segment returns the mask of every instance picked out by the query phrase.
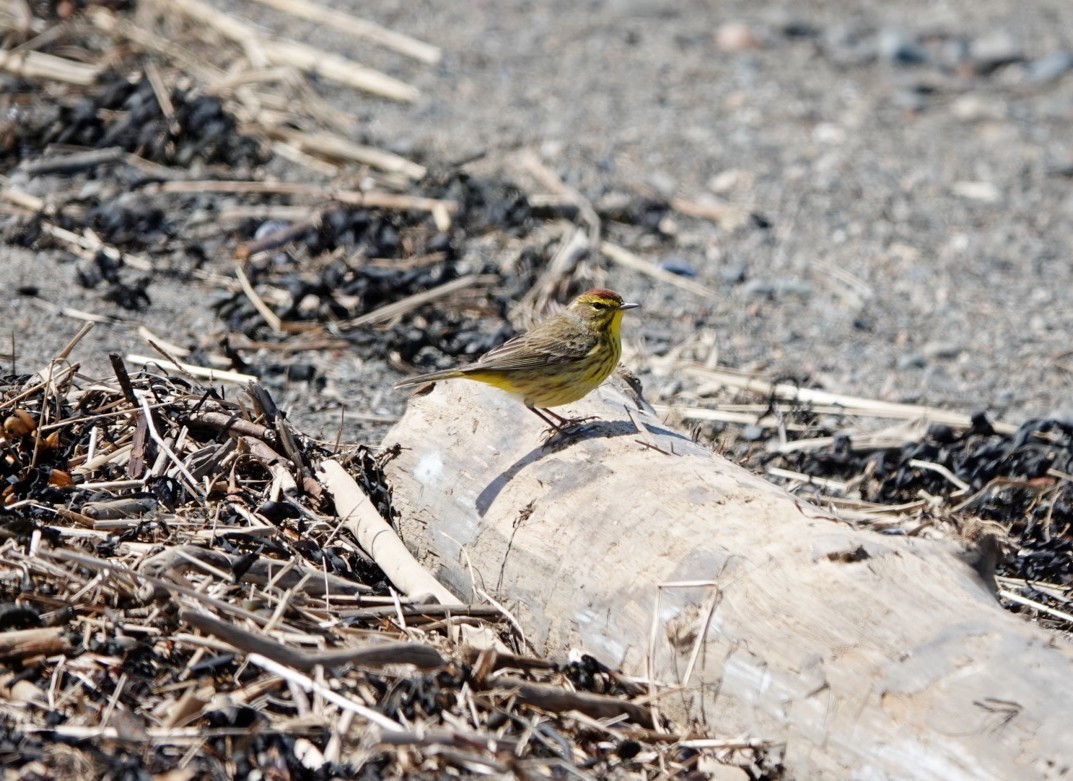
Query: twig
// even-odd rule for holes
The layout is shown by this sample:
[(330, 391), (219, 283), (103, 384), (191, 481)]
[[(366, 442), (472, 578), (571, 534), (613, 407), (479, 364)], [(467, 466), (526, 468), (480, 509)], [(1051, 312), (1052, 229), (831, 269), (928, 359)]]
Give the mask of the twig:
[(183, 13), (193, 20), (207, 25), (245, 48), (256, 65), (260, 65), (259, 59), (263, 58), (267, 64), (294, 66), (306, 71), (315, 71), (323, 77), (352, 87), (395, 100), (410, 102), (415, 101), (421, 94), (414, 87), (373, 69), (365, 67), (338, 55), (291, 41), (262, 36), (255, 27), (239, 20), (200, 0), (174, 0), (168, 7)]
[(628, 716), (631, 720), (645, 728), (656, 728), (652, 716), (645, 708), (632, 702), (613, 697), (585, 692), (573, 692), (554, 685), (536, 683), (503, 676), (489, 679), (487, 689), (511, 694), (524, 703), (554, 713), (560, 713), (575, 710), (595, 718), (612, 718), (622, 715)]
[[(390, 733), (378, 737), (377, 745), (431, 747), (429, 746), (447, 745), (470, 748), (476, 748), (497, 753), (514, 751), (517, 744), (516, 740), (489, 734), (469, 733), (460, 731), (434, 730), (421, 730), (412, 732)], [(507, 772), (508, 768), (504, 767), (501, 772)]]
[(442, 604), (451, 604), (459, 602), (458, 598), (435, 579), (412, 555), (395, 533), (379, 514), (369, 498), (338, 462), (329, 459), (321, 462), (317, 470), (328, 491), (332, 495), (337, 512), (351, 530), (364, 550), (384, 571), (394, 585), (403, 593), (412, 598), (424, 594), (430, 595)]
[(680, 685), (684, 687), (688, 685), (691, 678), (701, 651), (707, 646), (709, 629), (716, 609), (722, 600), (723, 593), (716, 581), (711, 581), (712, 594), (705, 611), (702, 625), (696, 633), (694, 644)]
[(89, 86), (93, 84), (102, 70), (101, 66), (87, 64), (37, 51), (27, 51), (13, 52), (0, 50), (0, 69), (27, 79), (46, 79), (84, 86)]
[(67, 640), (64, 627), (49, 627), (18, 630), (10, 630), (0, 633), (0, 660), (9, 661), (40, 655), (49, 656), (70, 651), (70, 645)]
[[(85, 17), (95, 26), (109, 34), (134, 43), (144, 51), (157, 54), (177, 64), (180, 70), (204, 83), (210, 83), (223, 77), (223, 71), (208, 58), (200, 57), (183, 46), (155, 33), (139, 24), (100, 6), (94, 4), (87, 7), (84, 12)], [(153, 4), (147, 0), (142, 6), (143, 9)]]
[[(283, 483), (293, 483), (296, 479), (304, 484), (306, 465), (296, 441), (293, 430), (267, 390), (257, 382), (249, 382), (244, 390), (260, 412), (269, 421), (279, 446), (273, 450), (283, 452), (295, 470), (295, 477), (292, 477), (285, 463), (281, 465), (282, 471), (279, 476)], [(264, 441), (258, 441), (258, 446), (268, 447)], [(311, 481), (313, 488), (317, 488), (315, 481)]]
[[(459, 211), (458, 201), (378, 191), (340, 190), (318, 185), (286, 182), (229, 180), (175, 180), (148, 186), (145, 192), (176, 193), (182, 194), (211, 192), (259, 195), (267, 194), (288, 195), (330, 200), (349, 205), (396, 211), (434, 212), (439, 209), (452, 213)], [(409, 169), (397, 161), (410, 162), (399, 158), (386, 163), (395, 166), (402, 166), (402, 170), (417, 173), (419, 169)]]
[(729, 204), (716, 202), (710, 200), (704, 201), (675, 197), (670, 200), (671, 208), (683, 215), (696, 218), (709, 220), (728, 230), (734, 230), (747, 224), (750, 218), (750, 212), (742, 207)]
[(81, 327), (79, 331), (65, 346), (56, 356), (56, 360), (63, 361), (67, 360), (76, 347), (81, 341), (93, 328), (93, 323), (86, 323)]
[[(213, 382), (218, 381), (244, 384), (259, 379), (255, 376), (232, 371), (216, 369), (173, 361), (173, 365), (181, 371), (192, 377), (206, 378)], [(135, 354), (129, 354), (124, 358), (130, 363), (142, 366), (155, 363), (160, 364), (159, 359), (153, 357)]]
[[(305, 578), (312, 571), (298, 563), (281, 576), (279, 560), (258, 557), (240, 576), (225, 574), (221, 576), (222, 580), (234, 579), (237, 583), (252, 584), (264, 587), (272, 580), (277, 588), (294, 589), (304, 580), (302, 589), (305, 594), (322, 598), (329, 593), (334, 600), (344, 596), (352, 597), (365, 596), (372, 590), (370, 586), (331, 574), (325, 577)], [(174, 546), (145, 560), (140, 567), (142, 571), (160, 578), (166, 576), (173, 579), (180, 579), (188, 571), (235, 573), (235, 558), (220, 551), (190, 544)], [(242, 526), (231, 528), (216, 528), (216, 533), (225, 534), (233, 532), (250, 535), (252, 527)]]
[(204, 426), (217, 430), (233, 432), (237, 435), (251, 436), (266, 442), (272, 435), (270, 428), (246, 419), (235, 413), (227, 413), (215, 411), (206, 411), (193, 414), (188, 419), (189, 425)]
[(260, 2), (291, 14), (316, 21), (332, 29), (358, 37), (363, 37), (406, 55), (430, 64), (437, 64), (443, 55), (440, 48), (357, 17), (307, 0), (257, 0)]
[(208, 498), (194, 477), (157, 431), (152, 418), (152, 412), (148, 405), (148, 399), (144, 397), (140, 401), (150, 435), (159, 447), (175, 465), (181, 474), (186, 478), (189, 488), (203, 504)]
[(1055, 584), (1034, 580), (997, 575), (996, 582), (1001, 586), (1033, 590), (1048, 596), (1057, 601), (1069, 604), (1073, 595), (1073, 585), (1065, 587)]
[[(479, 618), (488, 620), (504, 617), (501, 608), (464, 604), (414, 604), (401, 606), (401, 611), (409, 626), (440, 621), (446, 618)], [(394, 616), (398, 611), (395, 605), (390, 606), (361, 608), (344, 614), (349, 623), (362, 620), (377, 621)]]
[(271, 64), (294, 66), (304, 71), (317, 73), (320, 77), (383, 97), (402, 102), (416, 102), (422, 95), (417, 88), (374, 69), (363, 66), (345, 57), (292, 41), (279, 39), (268, 39), (265, 51)]
[(1006, 590), (1000, 590), (999, 595), (1008, 600), (1033, 609), (1073, 625), (1073, 614), (1058, 610), (1050, 607), (1043, 603), (1027, 598)]
[(34, 395), (43, 389), (48, 387), (50, 383), (58, 383), (65, 379), (78, 370), (79, 366), (77, 363), (66, 367), (56, 374), (41, 372), (34, 376), (42, 378), (27, 388), (22, 392), (10, 398), (4, 399), (4, 404), (9, 407), (21, 401)]
[[(809, 404), (829, 405), (842, 411), (846, 414), (857, 414), (878, 417), (911, 420), (925, 419), (930, 422), (944, 424), (963, 429), (971, 427), (972, 421), (970, 416), (933, 407), (881, 401), (833, 393), (815, 389), (805, 388), (789, 383), (774, 383), (757, 376), (729, 370), (715, 370), (688, 363), (678, 365), (678, 370), (682, 373), (728, 387), (746, 390), (766, 398), (774, 398)], [(996, 433), (1009, 434), (1017, 430), (1016, 426), (999, 421), (991, 424)]]
[(803, 483), (807, 485), (819, 487), (829, 491), (845, 492), (847, 489), (847, 482), (822, 478), (791, 470), (771, 466), (767, 466), (765, 471), (772, 476)]
[(82, 321), (89, 325), (96, 323), (105, 324), (113, 324), (126, 322), (124, 318), (116, 315), (101, 315), (69, 307), (62, 306), (38, 297), (33, 297), (28, 300), (35, 306), (46, 311), (76, 320)]
[(340, 174), (343, 166), (325, 161), (313, 155), (308, 154), (290, 143), (278, 140), (270, 142), (270, 147), (273, 153), (284, 159), (310, 169), (326, 177), (334, 178)]
[(390, 321), (424, 305), (472, 286), (494, 283), (498, 279), (493, 275), (468, 275), (451, 281), (426, 291), (414, 294), (395, 302), (385, 305), (360, 316), (337, 324), (340, 329), (346, 330), (374, 323)]
[(410, 665), (423, 670), (442, 668), (447, 661), (431, 646), (409, 642), (374, 642), (360, 648), (346, 648), (323, 651), (309, 651), (289, 647), (262, 634), (254, 633), (195, 610), (181, 609), (179, 618), (197, 629), (221, 639), (245, 654), (257, 653), (293, 669), (307, 672), (319, 667), (330, 668), (348, 665), (377, 669), (392, 665)]
[(680, 406), (676, 404), (653, 404), (655, 412), (665, 418), (671, 415), (688, 420), (714, 421), (735, 424), (755, 425), (764, 428), (783, 428), (787, 431), (808, 431), (814, 428), (805, 424), (785, 423), (772, 419), (766, 419), (772, 411), (771, 405), (764, 404), (748, 405), (752, 411), (742, 411), (727, 409), (723, 404), (718, 408), (687, 406)]
[(405, 730), (402, 726), (376, 711), (341, 695), (329, 687), (257, 653), (247, 656), (251, 663), (265, 670), (297, 685), (306, 692), (314, 693), (337, 706), (354, 712), (380, 727), (392, 732), (401, 732)]
[(280, 126), (272, 126), (265, 130), (270, 136), (285, 140), (303, 152), (312, 152), (330, 157), (362, 163), (383, 171), (399, 173), (414, 181), (422, 179), (428, 173), (426, 168), (403, 157), (382, 149), (354, 142), (340, 136), (326, 132), (303, 132)]
[(164, 118), (171, 124), (174, 120), (175, 110), (166, 85), (158, 67), (152, 60), (147, 60), (144, 66), (145, 73)]
[(178, 359), (172, 352), (165, 348), (163, 344), (159, 343), (152, 338), (146, 337), (147, 342), (149, 346), (168, 361), (175, 365), (180, 365)]
[(948, 468), (941, 464), (917, 459), (910, 459), (907, 466), (933, 471), (941, 475), (959, 489), (958, 494), (962, 493), (966, 493), (971, 490), (971, 486), (952, 473)]
[(621, 266), (640, 272), (654, 279), (674, 286), (698, 296), (713, 300), (717, 300), (720, 296), (714, 290), (684, 277), (674, 274), (651, 263), (621, 247), (608, 241), (603, 241), (600, 245), (600, 250), (605, 257)]
[[(46, 157), (36, 160), (25, 162), (20, 166), (30, 178), (51, 174), (71, 174), (86, 170), (90, 170), (101, 165), (109, 165), (124, 161), (128, 153), (120, 147), (105, 148)], [(38, 204), (34, 210), (41, 210), (44, 206), (44, 202), (37, 198)]]
[(243, 292), (250, 301), (269, 327), (276, 333), (284, 333), (281, 318), (275, 314), (253, 287), (241, 266), (236, 262), (235, 267), (236, 276)]
[(138, 401), (132, 386), (129, 375), (124, 364), (121, 356), (117, 353), (111, 351), (108, 356), (122, 393), (127, 402), (132, 405), (137, 405)]
[(6, 201), (19, 207), (26, 210), (37, 213), (43, 213), (46, 209), (46, 203), (43, 199), (12, 186), (9, 179), (0, 175), (0, 200)]
[[(245, 261), (262, 252), (273, 250), (293, 240), (312, 228), (316, 228), (323, 220), (327, 212), (326, 210), (318, 210), (310, 215), (306, 209), (306, 216), (290, 224), (282, 227), (254, 240), (240, 244), (234, 252), (235, 258), (241, 261)], [(236, 268), (240, 284), (257, 309), (261, 312), (261, 306), (266, 306), (259, 296), (252, 298), (252, 288), (240, 266)], [(268, 309), (269, 314), (278, 324), (279, 318)], [(268, 316), (262, 313), (267, 320)]]
[(126, 253), (111, 245), (105, 243), (93, 235), (80, 235), (48, 222), (42, 222), (40, 227), (43, 232), (64, 243), (75, 250), (82, 257), (90, 257), (99, 252), (114, 260), (119, 260), (134, 269), (148, 272), (153, 270), (152, 263), (144, 256), (134, 253)]

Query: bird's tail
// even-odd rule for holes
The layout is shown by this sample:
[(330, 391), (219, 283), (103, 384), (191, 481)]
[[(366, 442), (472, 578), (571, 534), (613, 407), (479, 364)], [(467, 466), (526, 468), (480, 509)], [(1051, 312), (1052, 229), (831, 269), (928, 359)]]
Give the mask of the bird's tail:
[(396, 389), (412, 387), (429, 383), (441, 380), (450, 379), (464, 376), (463, 372), (456, 369), (452, 369), (419, 375), (401, 380), (393, 385)]

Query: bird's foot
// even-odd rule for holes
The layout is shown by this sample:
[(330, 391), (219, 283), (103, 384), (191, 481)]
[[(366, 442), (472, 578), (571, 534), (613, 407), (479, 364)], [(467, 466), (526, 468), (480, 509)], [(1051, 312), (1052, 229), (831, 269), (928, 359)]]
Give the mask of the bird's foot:
[(550, 425), (543, 432), (543, 440), (546, 445), (558, 437), (565, 437), (575, 433), (587, 423), (595, 420), (599, 420), (598, 416), (590, 416), (574, 418), (566, 418), (555, 415), (556, 421), (554, 422), (548, 421)]
[(557, 436), (571, 433), (589, 421), (598, 420), (598, 416), (591, 416), (576, 418), (566, 418), (546, 408), (538, 408), (529, 406), (530, 410), (544, 421), (549, 427), (542, 432), (545, 444), (549, 442)]

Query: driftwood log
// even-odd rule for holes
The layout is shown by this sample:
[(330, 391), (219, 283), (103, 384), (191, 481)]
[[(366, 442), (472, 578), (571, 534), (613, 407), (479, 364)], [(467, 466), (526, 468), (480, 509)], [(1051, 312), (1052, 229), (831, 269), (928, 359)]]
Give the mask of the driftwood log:
[(624, 671), (669, 685), (656, 702), (667, 716), (707, 723), (716, 734), (784, 741), (790, 777), (805, 779), (925, 779), (966, 781), (1059, 778), (1073, 768), (1073, 652), (1067, 642), (999, 608), (984, 558), (954, 543), (889, 536), (850, 527), (639, 413), (622, 389), (606, 386), (566, 411), (601, 417), (578, 434), (543, 446), (540, 422), (515, 400), (477, 383), (447, 382), (411, 399), (407, 413), (384, 441), (403, 449), (387, 467), (403, 535), (427, 565), (463, 600), (490, 593), (516, 610), (529, 642), (552, 656), (577, 647)]

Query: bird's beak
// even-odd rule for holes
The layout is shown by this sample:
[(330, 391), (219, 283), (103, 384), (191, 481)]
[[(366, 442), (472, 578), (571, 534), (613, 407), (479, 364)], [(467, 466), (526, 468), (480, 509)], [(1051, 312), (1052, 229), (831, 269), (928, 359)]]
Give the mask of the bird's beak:
[(640, 307), (640, 304), (636, 303), (628, 302), (623, 302), (617, 309), (621, 311)]

